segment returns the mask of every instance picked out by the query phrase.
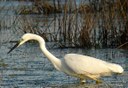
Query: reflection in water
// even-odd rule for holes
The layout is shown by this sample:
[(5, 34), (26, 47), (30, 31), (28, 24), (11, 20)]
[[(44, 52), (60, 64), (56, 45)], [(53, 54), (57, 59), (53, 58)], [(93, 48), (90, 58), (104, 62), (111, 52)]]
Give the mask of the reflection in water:
[(22, 46), (18, 48), (8, 55), (6, 54), (12, 45), (11, 43), (6, 43), (1, 46), (0, 59), (0, 72), (1, 86), (4, 87), (9, 87), (7, 86), (16, 87), (54, 87), (71, 88), (69, 87), (78, 88), (90, 87), (93, 88), (93, 87), (97, 88), (101, 87), (101, 88), (105, 86), (107, 88), (110, 86), (113, 88), (117, 88), (118, 87), (122, 88), (127, 85), (128, 76), (127, 78), (128, 64), (128, 57), (127, 50), (111, 49), (96, 49), (98, 50), (90, 49), (89, 50), (83, 49), (73, 49), (69, 48), (65, 49), (49, 49), (49, 51), (55, 55), (57, 57), (61, 59), (64, 59), (62, 58), (65, 54), (70, 53), (78, 53), (87, 55), (103, 59), (104, 60), (117, 63), (123, 66), (125, 70), (125, 74), (124, 75), (120, 75), (116, 77), (114, 76), (109, 77), (105, 77), (101, 78), (105, 83), (100, 84), (96, 85), (94, 81), (90, 80), (87, 80), (87, 84), (85, 85), (80, 85), (78, 80), (75, 78), (68, 76), (65, 74), (61, 72), (56, 71), (53, 67), (52, 65), (42, 53), (38, 46), (38, 44), (33, 43), (29, 43)]

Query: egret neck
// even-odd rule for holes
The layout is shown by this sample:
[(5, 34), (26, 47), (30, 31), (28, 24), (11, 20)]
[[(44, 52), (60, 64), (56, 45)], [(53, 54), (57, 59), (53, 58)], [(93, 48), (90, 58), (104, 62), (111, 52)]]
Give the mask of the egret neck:
[(43, 40), (44, 39), (39, 36), (37, 36), (36, 40), (38, 41), (41, 49), (44, 54), (54, 66), (56, 69), (60, 71), (61, 69), (61, 60), (57, 58), (52, 54), (48, 51), (45, 45), (45, 41)]

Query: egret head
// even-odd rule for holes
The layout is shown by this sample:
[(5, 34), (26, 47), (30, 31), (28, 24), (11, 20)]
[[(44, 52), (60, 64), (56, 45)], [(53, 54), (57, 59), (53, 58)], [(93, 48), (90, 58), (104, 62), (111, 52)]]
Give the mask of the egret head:
[(21, 38), (18, 43), (19, 43), (17, 47), (18, 47), (28, 41), (33, 39), (35, 34), (27, 33), (25, 34), (21, 37)]
[(27, 34), (24, 34), (18, 42), (12, 47), (8, 53), (9, 53), (13, 50), (26, 42), (30, 40), (35, 40), (42, 39), (44, 41), (40, 36), (33, 34), (29, 33), (25, 33)]

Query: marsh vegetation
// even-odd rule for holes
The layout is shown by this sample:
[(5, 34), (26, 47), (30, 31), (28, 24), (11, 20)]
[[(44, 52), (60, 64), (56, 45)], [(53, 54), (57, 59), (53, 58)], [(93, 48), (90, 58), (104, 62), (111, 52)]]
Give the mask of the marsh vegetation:
[[(103, 78), (102, 79), (112, 87), (118, 88), (116, 87), (124, 88), (128, 86), (128, 79), (127, 75), (128, 69), (128, 50), (127, 52), (128, 46), (128, 0), (11, 0), (9, 1), (5, 0), (1, 0), (0, 3), (0, 81), (1, 87), (60, 87), (64, 87), (68, 88), (72, 87), (77, 88), (81, 88), (81, 86), (75, 83), (79, 82), (74, 78), (72, 78), (59, 72), (55, 71), (47, 59), (43, 56), (38, 47), (34, 41), (21, 47), (17, 49), (12, 53), (8, 55), (6, 53), (21, 36), (26, 33), (29, 32), (41, 35), (47, 42), (47, 47), (53, 54), (61, 59), (65, 54), (70, 53), (78, 53), (95, 57), (111, 62), (117, 63), (121, 65), (125, 70), (126, 75), (122, 75), (115, 78), (115, 76)], [(105, 86), (105, 84), (95, 85), (93, 82), (89, 80), (89, 84), (85, 85), (83, 88), (86, 86), (89, 87), (101, 87), (101, 88)], [(95, 49), (99, 47), (101, 49)], [(91, 49), (84, 49), (89, 48)]]
[[(47, 42), (48, 41), (57, 43), (54, 45), (56, 45), (62, 48), (69, 47), (73, 47), (102, 48), (118, 48), (116, 47), (123, 48), (121, 47), (127, 48), (128, 42), (128, 17), (127, 13), (128, 5), (128, 1), (126, 0), (102, 0), (104, 1), (98, 0), (89, 0), (85, 1), (81, 0), (67, 0), (63, 1), (59, 0), (40, 0), (38, 1), (34, 0), (30, 1), (20, 0), (22, 1), (18, 1), (14, 2), (17, 4), (9, 4), (8, 7), (11, 6), (11, 8), (7, 8), (7, 3), (9, 2), (5, 2), (6, 4), (1, 5), (0, 9), (1, 13), (4, 11), (4, 16), (5, 20), (1, 19), (1, 30), (8, 29), (12, 30), (16, 33), (20, 33), (20, 32), (24, 33), (29, 32), (38, 34), (45, 38)], [(12, 14), (8, 16), (8, 15), (12, 10)]]

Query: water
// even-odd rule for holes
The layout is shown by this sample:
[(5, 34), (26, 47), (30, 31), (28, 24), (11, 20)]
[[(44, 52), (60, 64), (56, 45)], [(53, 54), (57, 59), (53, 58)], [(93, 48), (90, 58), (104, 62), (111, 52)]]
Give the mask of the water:
[[(52, 53), (57, 57), (61, 59), (63, 59), (64, 55), (68, 53), (75, 53), (87, 55), (102, 59), (103, 60), (120, 64), (125, 70), (125, 74), (115, 77), (115, 75), (114, 75), (110, 77), (104, 77), (100, 78), (106, 83), (99, 84), (95, 84), (95, 82), (91, 80), (87, 80), (87, 84), (83, 85), (80, 85), (78, 80), (75, 78), (67, 75), (54, 69), (52, 65), (42, 53), (38, 46), (38, 44), (34, 42), (35, 43), (28, 43), (16, 49), (8, 55), (7, 53), (9, 50), (14, 44), (9, 42), (9, 41), (13, 41), (17, 40), (23, 35), (23, 31), (26, 26), (27, 23), (34, 26), (34, 27), (37, 26), (36, 23), (39, 23), (37, 29), (41, 29), (45, 28), (45, 22), (44, 25), (40, 22), (45, 18), (43, 15), (38, 16), (34, 15), (22, 16), (23, 15), (18, 16), (15, 14), (14, 7), (19, 7), (18, 9), (20, 9), (19, 5), (25, 5), (29, 6), (32, 4), (28, 2), (26, 2), (30, 4), (28, 4), (16, 2), (7, 3), (5, 1), (2, 5), (0, 2), (0, 7), (1, 7), (5, 6), (3, 12), (1, 9), (0, 14), (1, 27), (0, 32), (0, 87), (3, 88), (15, 88), (13, 87), (20, 88), (48, 88), (52, 88), (50, 87), (57, 88), (87, 88), (85, 87), (94, 88), (128, 88), (128, 50), (118, 49), (87, 49), (82, 49), (68, 48), (64, 49), (54, 48), (51, 47), (55, 44), (50, 42), (47, 45), (48, 50)], [(12, 5), (12, 10), (8, 10)], [(52, 19), (54, 18), (50, 18), (50, 20)], [(25, 19), (26, 21), (23, 20)]]
[[(83, 49), (73, 49), (69, 48), (65, 49), (56, 49), (50, 48), (49, 51), (55, 55), (57, 57), (61, 59), (63, 59), (64, 55), (68, 53), (77, 53), (91, 56), (99, 58), (103, 60), (120, 64), (125, 69), (125, 73), (124, 75), (120, 75), (116, 77), (114, 75), (110, 77), (106, 77), (100, 78), (105, 81), (108, 85), (104, 84), (104, 83), (96, 85), (94, 81), (88, 80), (87, 84), (85, 85), (80, 85), (78, 80), (75, 78), (67, 75), (54, 69), (52, 65), (42, 53), (40, 49), (39, 48), (37, 43), (28, 43), (16, 49), (12, 52), (10, 54), (6, 54), (12, 46), (14, 44), (10, 43), (5, 43), (4, 45), (3, 43), (0, 49), (0, 83), (1, 87), (13, 87), (24, 88), (28, 87), (32, 88), (49, 87), (54, 87), (71, 88), (69, 87), (78, 88), (87, 87), (91, 88), (95, 88), (104, 87), (109, 88), (110, 85), (113, 88), (126, 88), (128, 85), (128, 73), (127, 75), (128, 69), (128, 52), (127, 50), (115, 49), (96, 49), (98, 50), (90, 49), (89, 50)], [(49, 46), (49, 44), (46, 45)]]

